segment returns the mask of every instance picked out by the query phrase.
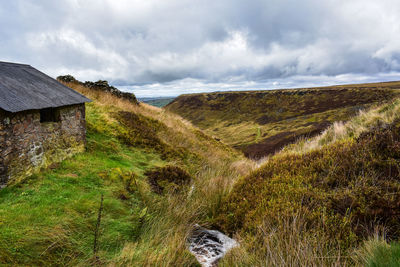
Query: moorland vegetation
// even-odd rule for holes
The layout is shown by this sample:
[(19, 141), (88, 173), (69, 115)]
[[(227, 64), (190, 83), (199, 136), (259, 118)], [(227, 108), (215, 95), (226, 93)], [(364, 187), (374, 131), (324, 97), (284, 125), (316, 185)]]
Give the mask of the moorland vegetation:
[[(302, 138), (261, 162), (256, 162), (243, 156), (240, 152), (208, 135), (184, 119), (166, 110), (121, 98), (111, 93), (75, 82), (65, 82), (68, 86), (94, 100), (86, 105), (87, 135), (87, 150), (0, 191), (0, 264), (8, 265), (127, 266), (199, 266), (187, 249), (187, 240), (196, 224), (223, 231), (241, 243), (220, 261), (219, 266), (271, 266), (294, 265), (321, 266), (344, 265), (397, 266), (399, 259), (399, 216), (400, 100), (389, 101), (386, 96), (380, 104), (372, 104), (345, 123), (338, 122), (328, 126), (319, 136)], [(92, 250), (102, 196), (104, 200), (100, 217), (97, 251)]]
[(400, 82), (386, 82), (380, 83), (334, 86), (317, 88), (253, 91), (222, 92), (181, 95), (165, 107), (167, 110), (175, 113), (188, 120), (211, 136), (221, 140), (228, 145), (240, 150), (248, 157), (256, 160), (275, 153), (286, 145), (294, 142), (298, 139), (304, 137), (311, 137), (319, 134), (330, 125), (337, 121), (347, 121), (361, 110), (369, 109), (374, 104), (387, 102), (399, 95)]

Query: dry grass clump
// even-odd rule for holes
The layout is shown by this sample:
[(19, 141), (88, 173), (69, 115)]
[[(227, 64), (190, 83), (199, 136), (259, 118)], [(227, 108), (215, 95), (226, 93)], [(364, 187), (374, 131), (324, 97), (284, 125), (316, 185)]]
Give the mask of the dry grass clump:
[(219, 266), (345, 266), (354, 264), (355, 259), (350, 256), (342, 255), (343, 252), (339, 250), (333, 250), (329, 243), (329, 238), (326, 236), (306, 232), (307, 226), (307, 221), (303, 218), (301, 214), (296, 214), (291, 218), (282, 220), (281, 225), (277, 226), (266, 218), (264, 222), (260, 224), (252, 235), (236, 235), (235, 238), (240, 242), (241, 246), (230, 252), (221, 262)]
[(203, 166), (193, 178), (192, 190), (183, 192), (179, 194), (167, 194), (156, 198), (153, 196), (147, 199), (147, 205), (152, 209), (152, 215), (146, 220), (140, 242), (134, 243), (127, 243), (120, 256), (116, 261), (117, 266), (195, 266), (196, 260), (187, 250), (187, 239), (192, 231), (195, 224), (198, 223), (206, 227), (211, 225), (215, 217), (221, 209), (222, 201), (235, 179), (239, 175), (232, 166), (232, 162), (221, 162), (220, 168), (216, 168), (205, 163)]

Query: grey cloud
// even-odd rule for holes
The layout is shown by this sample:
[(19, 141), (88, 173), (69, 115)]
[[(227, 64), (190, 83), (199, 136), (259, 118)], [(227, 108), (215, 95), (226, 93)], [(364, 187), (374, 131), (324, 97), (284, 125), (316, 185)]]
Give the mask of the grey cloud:
[(259, 83), (265, 86), (272, 85), (266, 80), (280, 80), (280, 84), (290, 85), (294, 82), (304, 84), (295, 77), (309, 77), (319, 81), (341, 82), (343, 75), (351, 74), (351, 78), (361, 77), (365, 80), (369, 77), (386, 78), (383, 74), (400, 72), (400, 3), (396, 0), (328, 0), (324, 1), (316, 0), (254, 0), (250, 1), (232, 0), (168, 0), (163, 1), (115, 0), (16, 0), (4, 1), (0, 7), (0, 60), (26, 62), (55, 76), (69, 73), (83, 80), (107, 79), (118, 85), (153, 84), (158, 85), (154, 87), (140, 87), (148, 90), (159, 85), (166, 90), (176, 90), (175, 86), (201, 89), (197, 86), (188, 86), (187, 81), (198, 82), (208, 88), (210, 83), (215, 87), (224, 88), (233, 81), (249, 87), (249, 82)]

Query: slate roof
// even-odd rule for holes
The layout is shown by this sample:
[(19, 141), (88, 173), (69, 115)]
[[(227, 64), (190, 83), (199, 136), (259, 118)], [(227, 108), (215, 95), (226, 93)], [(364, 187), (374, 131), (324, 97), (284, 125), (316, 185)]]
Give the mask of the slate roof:
[(31, 110), (70, 105), (90, 102), (91, 100), (34, 68), (29, 65), (4, 62), (0, 62), (0, 108), (10, 112), (18, 112), (26, 110)]

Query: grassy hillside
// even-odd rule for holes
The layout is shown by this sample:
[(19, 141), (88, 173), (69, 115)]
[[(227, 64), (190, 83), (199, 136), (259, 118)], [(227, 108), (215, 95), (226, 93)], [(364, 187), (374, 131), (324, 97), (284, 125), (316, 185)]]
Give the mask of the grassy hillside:
[[(228, 176), (230, 184), (244, 171), (239, 167), (247, 164), (237, 152), (207, 136), (177, 116), (144, 104), (137, 105), (102, 91), (92, 89), (72, 82), (69, 86), (91, 98), (93, 102), (86, 105), (87, 133), (87, 151), (28, 178), (22, 183), (10, 186), (0, 191), (0, 265), (57, 265), (80, 266), (113, 264), (139, 266), (174, 263), (194, 264), (195, 260), (186, 250), (185, 243), (186, 237), (194, 223), (206, 223), (219, 199), (213, 199), (213, 194), (227, 188), (218, 188), (219, 180)], [(188, 188), (160, 178), (159, 182), (165, 187), (164, 195), (153, 191), (148, 182), (147, 174), (166, 166), (181, 169), (192, 177), (191, 184), (200, 190), (193, 190), (190, 203), (185, 202)], [(101, 194), (105, 197), (100, 230), (98, 258), (93, 255), (94, 234), (100, 204)], [(182, 172), (178, 171), (175, 175), (179, 178)]]
[[(314, 138), (302, 140), (270, 158), (259, 168), (237, 182), (229, 195), (224, 201), (223, 210), (216, 224), (227, 232), (235, 233), (243, 239), (247, 247), (243, 247), (240, 253), (242, 260), (244, 254), (249, 253), (248, 263), (260, 265), (264, 262), (269, 262), (273, 265), (318, 265), (353, 264), (357, 263), (354, 250), (367, 239), (377, 233), (389, 240), (398, 241), (400, 237), (400, 146), (400, 99), (390, 103), (360, 114), (345, 124), (336, 124), (327, 129), (323, 134)], [(375, 256), (368, 256), (363, 263), (372, 266), (386, 266), (384, 262), (399, 263), (397, 244), (393, 244), (392, 248), (385, 244), (381, 244), (368, 251)], [(227, 262), (232, 262), (238, 260), (233, 256)], [(282, 251), (277, 255), (270, 252)]]
[(392, 99), (399, 94), (400, 82), (351, 85), (316, 88), (281, 90), (238, 92), (224, 92), (182, 95), (166, 106), (167, 110), (178, 114), (202, 129), (208, 134), (222, 140), (225, 143), (244, 152), (246, 156), (257, 159), (277, 151), (287, 144), (303, 136), (311, 136), (319, 133), (335, 121), (345, 121), (357, 114), (360, 109), (368, 108), (374, 103), (380, 103)]
[[(78, 83), (66, 84), (95, 101), (87, 105), (87, 151), (46, 169), (18, 184), (12, 185), (0, 191), (0, 265), (17, 266), (46, 266), (50, 265), (75, 266), (199, 266), (187, 249), (187, 239), (196, 224), (220, 230), (231, 235), (240, 242), (240, 247), (233, 250), (220, 262), (220, 266), (320, 266), (343, 265), (395, 266), (398, 261), (399, 217), (400, 105), (400, 99), (362, 113), (345, 123), (335, 123), (320, 135), (311, 139), (304, 138), (268, 159), (260, 166), (226, 145), (210, 137), (180, 117), (162, 109), (143, 104), (136, 104), (100, 90), (95, 90)], [(93, 253), (94, 237), (102, 193), (104, 197), (97, 254)]]

